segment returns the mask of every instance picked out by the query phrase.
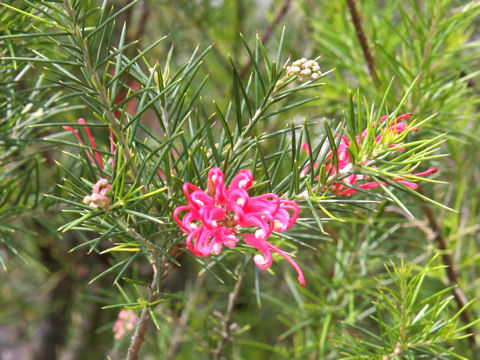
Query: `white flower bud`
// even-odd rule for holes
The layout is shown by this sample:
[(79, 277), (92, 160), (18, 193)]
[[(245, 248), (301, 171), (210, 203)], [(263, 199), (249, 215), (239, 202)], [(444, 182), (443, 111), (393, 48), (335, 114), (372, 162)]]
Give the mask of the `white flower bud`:
[(298, 79), (300, 82), (304, 82), (308, 80), (315, 80), (320, 78), (321, 74), (320, 67), (317, 61), (312, 60), (308, 60), (304, 57), (293, 62), (292, 65), (286, 68), (286, 72), (287, 76), (298, 75)]
[(29, 112), (33, 106), (35, 104), (31, 103), (27, 103), (29, 104), (26, 104), (21, 113), (23, 115)]
[(245, 180), (241, 180), (238, 184), (238, 187), (242, 189), (245, 189), (247, 187), (248, 181), (244, 179)]
[(300, 71), (301, 70), (299, 66), (290, 66), (292, 67), (287, 67), (287, 70), (286, 71), (288, 76), (298, 74)]
[(307, 69), (302, 70), (300, 73), (300, 75), (302, 75), (306, 77), (310, 76), (312, 72), (311, 70), (307, 68)]
[(266, 265), (267, 263), (266, 259), (260, 254), (258, 254), (254, 256), (254, 262), (259, 265)]
[(316, 63), (312, 60), (308, 60), (303, 66), (305, 67), (303, 68), (312, 68), (315, 64)]
[(257, 229), (255, 233), (255, 237), (258, 239), (263, 239), (265, 237), (265, 233), (263, 229)]

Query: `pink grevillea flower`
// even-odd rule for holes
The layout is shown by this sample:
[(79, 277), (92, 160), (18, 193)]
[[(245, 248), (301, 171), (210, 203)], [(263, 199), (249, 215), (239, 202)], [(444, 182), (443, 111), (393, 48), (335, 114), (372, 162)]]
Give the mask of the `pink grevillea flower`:
[(121, 339), (126, 332), (133, 330), (135, 324), (137, 320), (137, 316), (134, 311), (130, 310), (122, 309), (119, 313), (116, 321), (114, 325), (112, 330), (114, 333), (114, 338), (117, 340)]
[(304, 276), (299, 266), (289, 255), (266, 240), (271, 235), (273, 231), (282, 232), (290, 228), (297, 220), (299, 213), (298, 205), (294, 201), (280, 199), (278, 195), (271, 193), (253, 197), (249, 196), (247, 190), (252, 185), (253, 177), (250, 170), (241, 170), (234, 178), (227, 189), (224, 183), (224, 173), (216, 167), (209, 170), (207, 190), (203, 191), (191, 183), (184, 183), (183, 191), (188, 201), (188, 205), (180, 206), (175, 209), (173, 213), (174, 220), (187, 235), (186, 242), (187, 248), (197, 256), (208, 256), (213, 253), (218, 255), (224, 246), (231, 248), (235, 247), (242, 237), (246, 243), (260, 251), (254, 258), (255, 264), (261, 269), (269, 269), (272, 264), (272, 250), (285, 258), (297, 271), (299, 283), (304, 287), (305, 283)]
[[(349, 173), (353, 165), (350, 160), (348, 149), (352, 144), (345, 135), (342, 135), (336, 150), (337, 152), (338, 167), (333, 162), (332, 148), (326, 159), (325, 171), (330, 178)], [(354, 185), (359, 188), (364, 189), (371, 189), (387, 184), (381, 181), (380, 184), (376, 182), (358, 183), (356, 182), (366, 178), (365, 176), (357, 174), (351, 174), (346, 176), (332, 186), (332, 190), (338, 195), (350, 195), (359, 191), (346, 185)], [(406, 122), (400, 120), (408, 119), (412, 114), (403, 114), (393, 120), (393, 124), (389, 126), (387, 130), (398, 134), (407, 131), (416, 131), (417, 128), (408, 129)], [(415, 191), (419, 187), (416, 183), (400, 178), (394, 178), (392, 180), (402, 184)], [(412, 174), (412, 176), (421, 177), (429, 175), (436, 172), (436, 168), (432, 167), (426, 171), (418, 173)], [(360, 136), (355, 137), (357, 144), (360, 145), (361, 139), (365, 139), (368, 134), (366, 128)], [(381, 132), (375, 138), (375, 142), (380, 142), (385, 132)], [(302, 148), (309, 154), (308, 144), (303, 144)], [(302, 170), (301, 175), (303, 176), (308, 172), (309, 166)], [(382, 116), (379, 121), (385, 121), (389, 116)], [(398, 148), (394, 151), (404, 151), (406, 148)], [(318, 165), (316, 162), (313, 166), (314, 170)], [(398, 144), (392, 144), (391, 147), (396, 147)]]
[[(108, 207), (109, 200), (106, 195), (112, 186), (108, 184), (108, 178), (100, 178), (96, 183), (93, 188), (92, 194), (84, 197), (83, 202), (88, 205), (93, 209)], [(99, 153), (95, 150), (91, 151), (85, 148), (85, 152), (88, 158), (93, 165), (99, 165), (101, 169), (104, 169), (104, 163)], [(97, 147), (93, 136), (88, 126), (84, 125), (83, 127), (88, 138), (91, 146), (93, 149), (97, 149)], [(77, 139), (80, 145), (86, 146), (83, 140), (75, 129), (69, 126), (63, 126), (64, 129), (72, 132)], [(112, 155), (114, 154), (115, 149), (113, 135), (112, 131), (110, 129), (110, 151)], [(84, 124), (87, 122), (81, 117), (78, 121), (79, 124)], [(111, 166), (113, 167), (114, 163), (113, 156), (111, 156)]]

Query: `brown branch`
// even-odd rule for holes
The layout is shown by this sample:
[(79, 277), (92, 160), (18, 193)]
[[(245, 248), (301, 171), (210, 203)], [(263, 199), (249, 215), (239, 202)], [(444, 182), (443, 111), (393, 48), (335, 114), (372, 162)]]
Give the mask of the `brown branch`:
[(152, 13), (152, 11), (147, 1), (143, 0), (141, 4), (142, 8), (141, 7), (140, 21), (136, 32), (134, 36), (133, 40), (140, 40), (143, 35), (145, 32), (147, 23)]
[(292, 2), (291, 0), (284, 0), (277, 12), (273, 22), (267, 25), (261, 38), (261, 42), (264, 43), (268, 41), (272, 33), (275, 26), (279, 24), (286, 15), (287, 14)]
[(359, 13), (357, 11), (355, 4), (356, 0), (346, 0), (352, 19), (355, 28), (356, 34), (362, 49), (364, 57), (367, 63), (369, 73), (372, 79), (376, 86), (380, 86), (380, 81), (378, 76), (376, 72), (376, 67), (374, 58), (371, 51), (364, 31), (362, 25)]
[[(147, 1), (143, 0), (140, 3), (130, 7), (125, 11), (123, 12), (121, 20), (117, 22), (121, 24), (126, 24), (127, 28), (126, 35), (126, 43), (132, 42), (136, 40), (141, 40), (141, 37), (144, 35), (147, 24), (152, 12), (149, 5)], [(140, 6), (140, 13), (139, 18), (138, 25), (135, 31), (130, 31), (131, 24), (135, 24), (134, 13), (134, 9)], [(121, 8), (123, 8), (129, 5), (134, 0), (125, 0)], [(116, 37), (120, 39), (120, 34), (122, 30), (122, 27), (117, 27), (117, 32)], [(132, 47), (134, 48), (127, 49), (128, 52), (134, 52), (137, 47)]]
[[(445, 270), (450, 286), (455, 286), (452, 290), (453, 295), (459, 309), (463, 309), (468, 303), (468, 299), (459, 284), (457, 273), (452, 259), (447, 249), (447, 242), (443, 235), (434, 213), (429, 206), (426, 205), (422, 207), (424, 215), (426, 216), (428, 223), (434, 234), (434, 240), (437, 244), (438, 248), (441, 252), (442, 262), (446, 266)], [(467, 330), (470, 335), (468, 338), (472, 346), (476, 346), (476, 334), (474, 329), (470, 326)], [(471, 324), (471, 319), (469, 313), (465, 308), (460, 315), (461, 320), (466, 324)], [(424, 195), (423, 190), (418, 191)]]
[[(272, 34), (274, 28), (281, 22), (288, 12), (292, 2), (292, 0), (284, 0), (280, 6), (277, 12), (273, 21), (269, 24), (265, 28), (260, 40), (264, 45), (269, 40)], [(252, 64), (252, 58), (249, 57), (247, 61), (239, 72), (239, 77), (244, 77), (246, 74), (249, 68)]]
[[(121, 21), (117, 22), (120, 24), (126, 24), (126, 27), (130, 25), (133, 14), (133, 10), (134, 6), (132, 6), (122, 13), (124, 14), (123, 15)], [(121, 27), (116, 27), (116, 38), (120, 38), (121, 33), (122, 29)], [(125, 0), (121, 8), (123, 8), (129, 5), (132, 1), (133, 0)], [(128, 31), (127, 34), (128, 36)]]
[(229, 295), (227, 310), (225, 314), (221, 318), (221, 323), (222, 327), (220, 335), (221, 336), (216, 349), (213, 352), (212, 360), (220, 360), (224, 348), (226, 344), (230, 338), (230, 328), (235, 302), (238, 297), (243, 278), (243, 274), (239, 274), (237, 280), (237, 281), (232, 291)]
[(132, 337), (130, 345), (127, 353), (126, 360), (137, 360), (140, 349), (143, 344), (148, 327), (151, 319), (150, 310), (153, 306), (150, 306), (149, 304), (159, 299), (160, 294), (157, 290), (158, 273), (156, 265), (152, 263), (153, 273), (153, 279), (150, 287), (148, 300), (148, 304), (142, 309), (141, 316), (134, 334)]

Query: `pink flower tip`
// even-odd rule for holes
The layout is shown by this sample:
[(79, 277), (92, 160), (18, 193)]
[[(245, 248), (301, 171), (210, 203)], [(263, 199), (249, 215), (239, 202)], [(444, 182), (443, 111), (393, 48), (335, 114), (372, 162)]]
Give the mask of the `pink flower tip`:
[(414, 174), (413, 176), (417, 176), (420, 177), (429, 175), (437, 172), (438, 169), (436, 167), (432, 167), (427, 170), (423, 172)]
[(310, 153), (310, 148), (308, 144), (309, 143), (303, 143), (301, 147), (306, 153), (308, 156)]
[(109, 199), (106, 195), (109, 190), (113, 187), (109, 184), (108, 185), (108, 180), (104, 178), (100, 178), (94, 186), (92, 194), (84, 197), (83, 202), (84, 204), (88, 205), (93, 209), (102, 208), (106, 208), (109, 204)]

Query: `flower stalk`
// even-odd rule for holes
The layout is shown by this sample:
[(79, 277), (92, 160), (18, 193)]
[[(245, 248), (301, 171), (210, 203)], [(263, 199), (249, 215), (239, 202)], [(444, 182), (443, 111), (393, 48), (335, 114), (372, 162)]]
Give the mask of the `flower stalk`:
[(228, 303), (226, 312), (221, 318), (221, 326), (220, 338), (216, 348), (213, 352), (213, 360), (220, 360), (224, 348), (227, 343), (230, 339), (230, 326), (232, 322), (232, 319), (234, 307), (239, 294), (243, 279), (243, 274), (237, 275), (237, 280), (233, 289), (229, 294), (228, 299)]
[(159, 278), (159, 274), (156, 265), (152, 263), (153, 274), (153, 278), (150, 286), (148, 300), (148, 304), (143, 307), (139, 321), (134, 334), (131, 339), (131, 342), (128, 349), (126, 360), (137, 360), (139, 355), (140, 350), (144, 342), (146, 333), (151, 319), (150, 311), (154, 305), (148, 305), (154, 303), (161, 297), (159, 291), (157, 287)]

